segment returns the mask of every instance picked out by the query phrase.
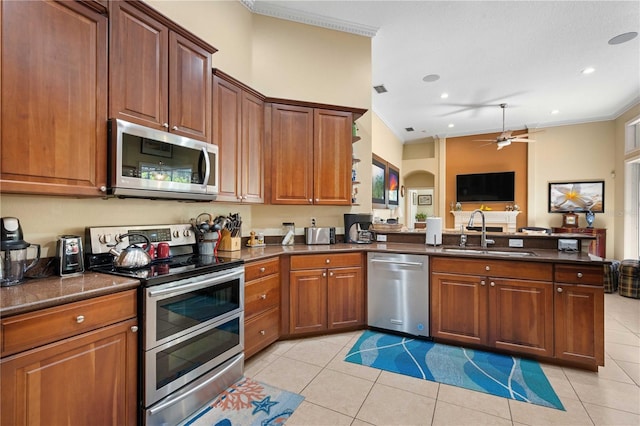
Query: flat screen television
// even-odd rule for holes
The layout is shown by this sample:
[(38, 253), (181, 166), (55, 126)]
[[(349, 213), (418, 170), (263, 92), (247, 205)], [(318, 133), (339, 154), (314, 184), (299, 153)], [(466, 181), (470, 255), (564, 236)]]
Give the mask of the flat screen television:
[(515, 189), (515, 171), (509, 171), (507, 172), (481, 173), (471, 174), (461, 174), (456, 176), (456, 198), (458, 202), (513, 202)]
[(549, 213), (573, 213), (590, 211), (593, 213), (604, 213), (604, 181), (578, 181), (574, 182), (549, 182), (549, 202), (548, 209)]

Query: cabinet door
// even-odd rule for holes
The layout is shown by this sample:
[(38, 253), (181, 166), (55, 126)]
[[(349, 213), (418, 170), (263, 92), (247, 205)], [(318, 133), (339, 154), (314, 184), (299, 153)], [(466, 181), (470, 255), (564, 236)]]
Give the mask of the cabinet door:
[(364, 285), (361, 267), (355, 268), (347, 268), (329, 269), (327, 282), (328, 324), (328, 329), (336, 329), (364, 324)]
[(314, 185), (313, 189), (314, 197), (314, 204), (325, 205), (351, 205), (352, 137), (352, 114), (347, 112), (318, 109), (314, 109)]
[(0, 161), (0, 186), (3, 192), (63, 195), (102, 196), (101, 187), (106, 187), (107, 51), (107, 18), (78, 2), (4, 1), (0, 3), (1, 13), (0, 59), (2, 72), (0, 83), (0, 149), (2, 153)]
[(130, 4), (122, 1), (111, 2), (110, 9), (111, 40), (109, 61), (110, 73), (110, 117), (119, 118), (145, 126), (164, 130), (168, 130), (168, 91), (169, 51), (168, 47), (169, 31), (167, 27)]
[(486, 345), (488, 341), (488, 321), (486, 278), (470, 275), (459, 275), (439, 273), (432, 273), (431, 310), (431, 336), (463, 343), (469, 343)]
[(313, 109), (309, 108), (277, 104), (272, 104), (271, 163), (271, 204), (301, 204), (308, 205), (313, 203)]
[(171, 132), (211, 143), (211, 53), (175, 32), (171, 31), (169, 35), (169, 126)]
[(313, 270), (302, 270), (290, 272), (290, 333), (294, 334), (325, 330), (327, 329), (327, 273), (325, 269), (315, 269)]
[(594, 368), (600, 365), (604, 365), (604, 291), (603, 287), (566, 284), (555, 284), (555, 357), (561, 359), (588, 364)]
[(87, 425), (136, 425), (137, 391), (137, 334), (130, 329), (138, 323), (133, 319), (3, 359), (0, 365), (1, 388), (1, 425), (54, 424)]
[(489, 343), (496, 348), (549, 357), (553, 357), (553, 286), (551, 282), (516, 280), (504, 280), (489, 278), (489, 321), (490, 327)]
[(240, 179), (241, 175), (240, 168), (242, 153), (240, 148), (242, 127), (242, 89), (233, 84), (214, 76), (213, 81), (213, 126), (214, 132), (213, 143), (218, 145), (219, 151), (219, 192), (216, 201), (236, 202), (241, 201)]
[(241, 196), (243, 202), (254, 203), (264, 203), (264, 131), (265, 127), (264, 122), (264, 104), (263, 100), (247, 92), (243, 92), (242, 99), (242, 131), (241, 168), (239, 178), (241, 182)]

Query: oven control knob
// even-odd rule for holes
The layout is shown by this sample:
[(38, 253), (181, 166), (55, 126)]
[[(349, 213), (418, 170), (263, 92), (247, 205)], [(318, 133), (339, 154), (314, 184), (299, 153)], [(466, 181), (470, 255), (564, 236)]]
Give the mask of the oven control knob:
[(180, 236), (180, 232), (177, 230), (176, 229), (173, 233), (173, 235), (175, 238), (179, 238)]
[(189, 229), (185, 229), (183, 233), (184, 237), (189, 237), (191, 233)]
[(100, 243), (105, 244), (107, 244), (111, 242), (111, 234), (103, 234), (105, 235), (100, 235), (98, 238)]

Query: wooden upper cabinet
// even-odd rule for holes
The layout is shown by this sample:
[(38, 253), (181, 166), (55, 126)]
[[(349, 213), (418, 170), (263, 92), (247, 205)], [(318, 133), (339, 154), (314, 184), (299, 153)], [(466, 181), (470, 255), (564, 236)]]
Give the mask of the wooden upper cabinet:
[(264, 111), (264, 104), (263, 97), (220, 71), (214, 69), (215, 74), (213, 78), (213, 143), (219, 146), (219, 190), (217, 201), (259, 203), (264, 203)]
[(153, 128), (166, 130), (180, 135), (211, 142), (211, 55), (217, 50), (191, 35), (182, 33), (172, 28), (173, 24), (142, 2), (115, 1), (111, 3), (111, 38), (109, 64), (110, 68), (110, 116)]
[(272, 104), (271, 156), (271, 203), (279, 204), (351, 205), (351, 198), (352, 125), (354, 117), (353, 112), (295, 105)]
[(95, 9), (76, 2), (28, 1), (2, 1), (1, 6), (1, 51), (0, 56), (2, 75), (0, 82), (1, 105), (0, 118), (0, 185), (2, 192), (84, 196), (102, 196), (101, 188), (106, 188), (107, 50), (107, 18)]
[(352, 137), (352, 127), (353, 121), (351, 112), (347, 112), (319, 109), (314, 109), (314, 204), (323, 205), (351, 205)]
[(289, 105), (273, 104), (271, 109), (272, 119), (271, 144), (271, 204), (313, 204), (313, 187), (314, 165), (313, 161), (314, 112), (312, 108)]

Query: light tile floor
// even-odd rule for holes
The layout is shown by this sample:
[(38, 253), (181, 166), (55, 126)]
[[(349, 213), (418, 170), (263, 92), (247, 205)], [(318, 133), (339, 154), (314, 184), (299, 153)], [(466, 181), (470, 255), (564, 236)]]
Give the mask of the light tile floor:
[(614, 294), (605, 294), (605, 364), (597, 373), (543, 364), (543, 369), (566, 409), (562, 411), (510, 400), (443, 384), (435, 383), (345, 362), (344, 357), (360, 335), (361, 331), (334, 335), (278, 342), (246, 362), (245, 375), (283, 389), (302, 394), (306, 398), (286, 424), (291, 425), (579, 425), (640, 425), (640, 300), (627, 298)]

